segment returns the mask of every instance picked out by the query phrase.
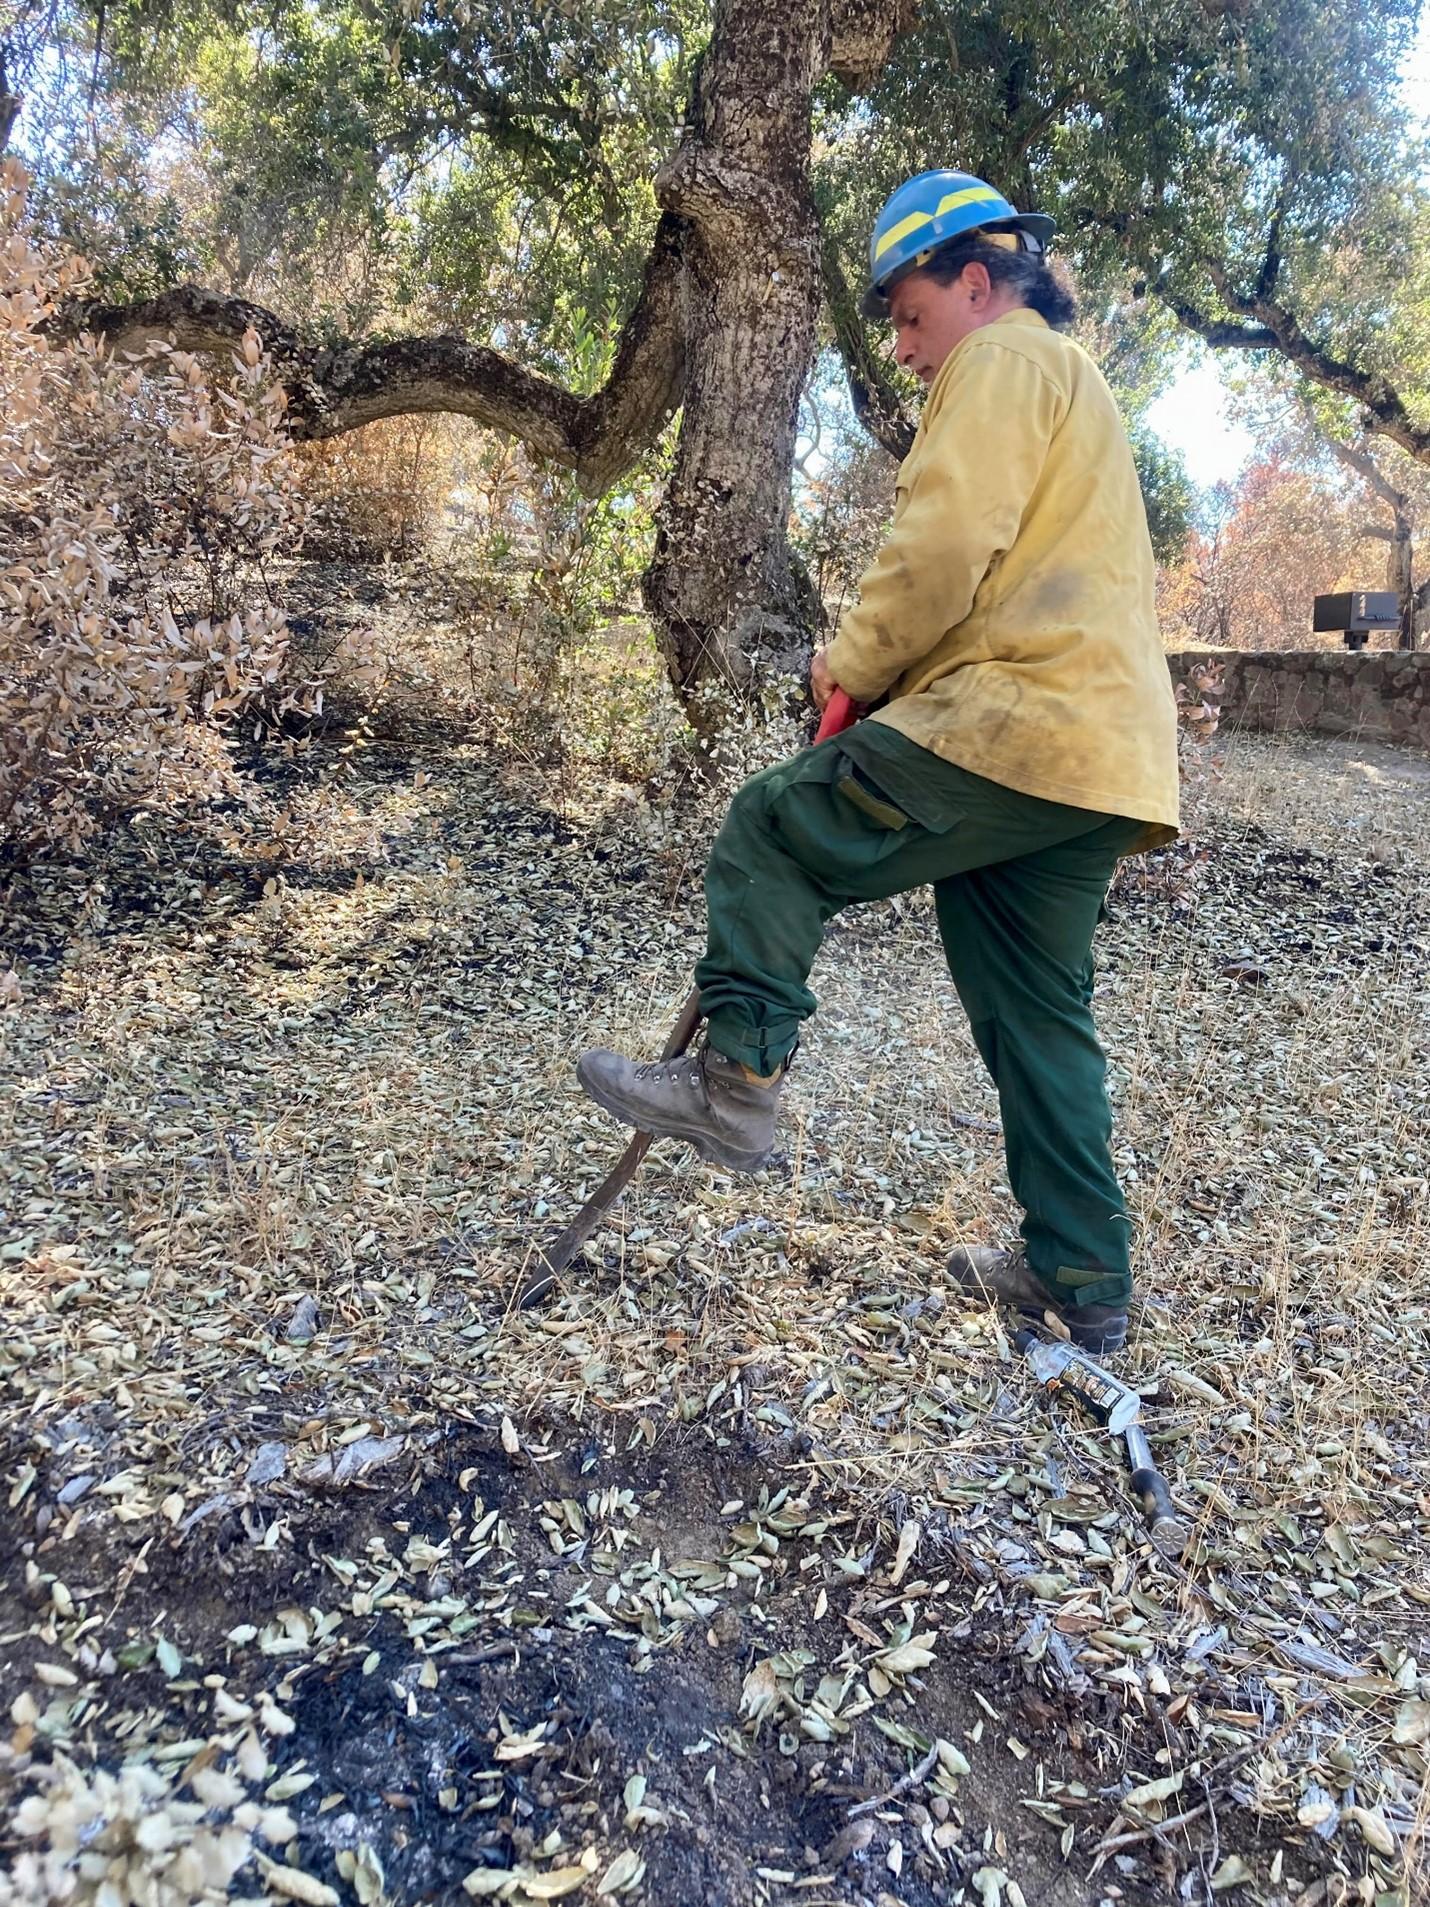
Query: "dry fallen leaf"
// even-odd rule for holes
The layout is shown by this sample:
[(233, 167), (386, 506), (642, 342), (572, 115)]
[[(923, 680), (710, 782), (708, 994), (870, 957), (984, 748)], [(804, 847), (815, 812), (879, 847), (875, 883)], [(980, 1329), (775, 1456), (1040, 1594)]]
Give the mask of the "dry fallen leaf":
[(264, 1861), (262, 1865), (264, 1883), (271, 1892), (285, 1899), (300, 1903), (302, 1907), (341, 1907), (340, 1897), (335, 1889), (303, 1871), (286, 1865)]
[(598, 1894), (609, 1894), (621, 1892), (633, 1886), (644, 1871), (645, 1864), (641, 1856), (631, 1849), (625, 1849), (616, 1855), (602, 1874), (596, 1885)]
[(539, 1873), (529, 1873), (523, 1876), (521, 1884), (522, 1892), (531, 1899), (543, 1901), (560, 1899), (582, 1887), (590, 1880), (590, 1872), (583, 1866), (566, 1866)]
[(1398, 1745), (1413, 1745), (1423, 1743), (1430, 1739), (1430, 1700), (1414, 1698), (1401, 1703), (1396, 1710), (1391, 1739)]

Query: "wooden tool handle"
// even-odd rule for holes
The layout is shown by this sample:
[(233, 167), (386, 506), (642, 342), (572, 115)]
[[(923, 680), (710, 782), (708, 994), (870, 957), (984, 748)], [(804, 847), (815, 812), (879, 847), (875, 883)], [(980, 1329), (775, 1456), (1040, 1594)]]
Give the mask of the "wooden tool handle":
[[(635, 1132), (613, 1170), (588, 1200), (571, 1224), (545, 1248), (535, 1247), (515, 1300), (517, 1309), (529, 1309), (545, 1301), (554, 1291), (558, 1279), (630, 1182), (653, 1141), (651, 1134)], [(662, 1062), (676, 1057), (688, 1048), (701, 1021), (699, 991), (695, 988), (688, 996), (661, 1053)]]

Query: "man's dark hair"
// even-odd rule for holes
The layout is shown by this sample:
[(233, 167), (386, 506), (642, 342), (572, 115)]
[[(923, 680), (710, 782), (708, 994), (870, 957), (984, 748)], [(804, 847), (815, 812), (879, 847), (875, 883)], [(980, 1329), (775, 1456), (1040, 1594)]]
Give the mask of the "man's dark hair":
[(938, 248), (920, 270), (942, 285), (953, 284), (967, 265), (977, 261), (985, 266), (992, 284), (1007, 286), (1018, 294), (1024, 305), (1039, 313), (1052, 328), (1065, 329), (1073, 323), (1077, 314), (1076, 301), (1067, 285), (1041, 254), (1022, 250), (1016, 251), (975, 238), (955, 240)]

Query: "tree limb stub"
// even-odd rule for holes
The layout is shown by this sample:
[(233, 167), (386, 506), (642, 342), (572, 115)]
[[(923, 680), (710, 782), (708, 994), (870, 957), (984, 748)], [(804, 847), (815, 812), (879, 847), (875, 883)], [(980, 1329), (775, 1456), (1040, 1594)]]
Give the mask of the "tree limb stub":
[(851, 90), (860, 90), (872, 84), (886, 64), (896, 40), (916, 25), (920, 0), (860, 0), (834, 0), (830, 8), (831, 41), (828, 59), (829, 70)]
[(288, 394), (288, 428), (298, 441), (332, 437), (385, 417), (417, 412), (454, 412), (519, 438), (536, 452), (575, 470), (584, 487), (595, 493), (611, 485), (652, 442), (681, 399), (686, 365), (680, 299), (680, 236), (677, 221), (666, 216), (658, 225), (640, 298), (620, 337), (611, 377), (599, 392), (583, 398), (491, 349), (451, 335), (321, 347), (301, 339), (279, 316), (247, 300), (185, 285), (133, 306), (83, 306), (64, 314), (57, 328), (69, 333), (90, 329), (117, 350), (142, 351), (169, 339), (185, 351), (221, 355), (235, 347), (250, 327), (263, 339)]

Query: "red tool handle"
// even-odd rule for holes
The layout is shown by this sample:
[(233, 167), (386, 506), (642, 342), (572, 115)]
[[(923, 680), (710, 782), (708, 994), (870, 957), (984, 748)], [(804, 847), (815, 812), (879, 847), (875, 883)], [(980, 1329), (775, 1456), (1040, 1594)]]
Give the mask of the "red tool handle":
[(840, 733), (852, 726), (860, 717), (861, 709), (843, 689), (835, 686), (822, 714), (815, 737), (816, 744)]

